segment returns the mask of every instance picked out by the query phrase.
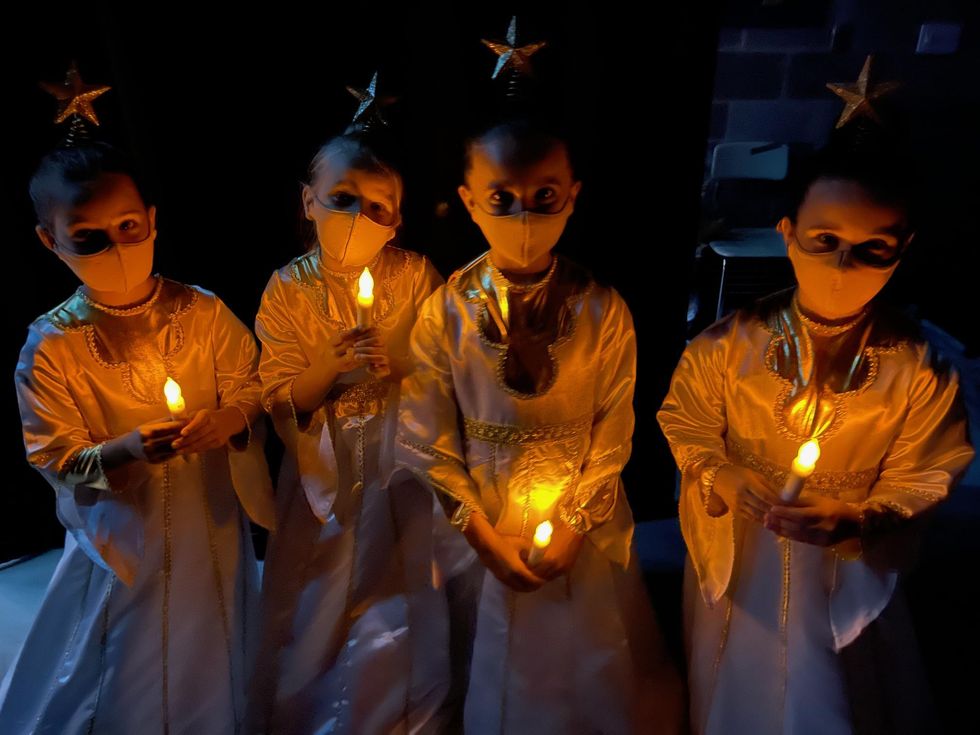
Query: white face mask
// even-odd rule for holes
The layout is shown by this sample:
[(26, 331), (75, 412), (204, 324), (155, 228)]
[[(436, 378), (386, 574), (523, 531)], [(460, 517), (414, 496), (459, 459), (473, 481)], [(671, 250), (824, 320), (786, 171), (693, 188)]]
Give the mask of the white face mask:
[(79, 255), (55, 243), (54, 252), (75, 274), (84, 284), (96, 291), (126, 293), (147, 279), (152, 272), (154, 248), (156, 233), (155, 229), (146, 239), (135, 243), (114, 243), (104, 251), (89, 255)]
[(788, 255), (794, 269), (803, 303), (816, 311), (817, 315), (829, 320), (841, 319), (856, 314), (873, 299), (889, 280), (897, 266), (897, 262), (888, 267), (878, 268), (853, 261), (847, 264), (843, 263), (846, 251), (836, 251), (820, 254), (808, 253), (801, 248), (794, 238), (788, 245)]
[(481, 229), (492, 251), (498, 252), (508, 260), (525, 267), (545, 255), (557, 244), (574, 209), (573, 203), (570, 198), (562, 210), (553, 214), (543, 214), (525, 211), (510, 215), (492, 215), (484, 211), (478, 206), (474, 206), (471, 212), (472, 219)]
[(368, 264), (395, 235), (396, 227), (378, 224), (364, 214), (332, 209), (317, 201), (323, 215), (314, 220), (318, 239), (323, 253), (345, 266), (360, 266)]

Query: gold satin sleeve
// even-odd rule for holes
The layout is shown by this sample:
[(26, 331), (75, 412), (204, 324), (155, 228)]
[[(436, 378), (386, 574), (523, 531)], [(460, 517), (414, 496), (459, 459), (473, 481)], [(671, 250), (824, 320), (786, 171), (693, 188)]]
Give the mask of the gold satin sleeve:
[(632, 318), (628, 308), (620, 296), (611, 290), (610, 304), (604, 309), (599, 357), (600, 374), (596, 390), (596, 411), (591, 433), (590, 446), (582, 465), (581, 476), (574, 492), (566, 494), (559, 503), (558, 512), (563, 521), (579, 533), (587, 533), (607, 523), (613, 518), (616, 504), (625, 501), (620, 475), (631, 453), (634, 418), (633, 400), (636, 374), (636, 339)]
[[(438, 288), (444, 284), (444, 280), (428, 259), (422, 255), (421, 267), (417, 268), (413, 278), (409, 295), (416, 315), (420, 314), (423, 306), (428, 299)], [(399, 339), (388, 344), (389, 356), (394, 380), (399, 381), (411, 372), (414, 368), (414, 363), (411, 355), (409, 340)]]
[(295, 452), (295, 441), (291, 439), (293, 432), (310, 430), (312, 414), (297, 414), (292, 399), (292, 384), (296, 377), (307, 369), (311, 363), (299, 344), (294, 323), (289, 313), (289, 306), (285, 287), (278, 273), (274, 273), (264, 291), (256, 318), (256, 334), (261, 344), (261, 354), (259, 362), (259, 373), (262, 387), (261, 396), (262, 405), (272, 418), (277, 432), (289, 448)]
[(224, 303), (216, 299), (216, 311), (212, 331), (212, 340), (215, 364), (215, 376), (219, 406), (237, 408), (246, 420), (246, 429), (230, 440), (231, 449), (240, 451), (246, 449), (250, 442), (253, 426), (263, 413), (261, 401), (262, 388), (258, 372), (259, 353), (252, 334)]
[(455, 515), (458, 521), (474, 511), (486, 515), (479, 498), (479, 489), (467, 471), (459, 422), (459, 409), (455, 396), (448, 356), (449, 342), (445, 317), (445, 286), (439, 288), (423, 306), (412, 333), (410, 344), (412, 371), (402, 380), (398, 435), (395, 450), (396, 467), (407, 469), (437, 491), (449, 515)]
[(259, 354), (253, 335), (223, 302), (215, 298), (216, 307), (211, 336), (214, 360), (215, 382), (220, 407), (233, 407), (242, 412), (247, 428), (229, 440), (228, 460), (233, 484), (242, 507), (253, 521), (270, 530), (274, 530), (276, 525), (272, 485), (264, 453), (264, 425), (262, 421), (262, 388), (258, 372)]
[(412, 295), (416, 314), (420, 314), (424, 304), (428, 299), (445, 281), (429, 260), (429, 259), (423, 256), (423, 267), (419, 269), (413, 285)]
[[(865, 546), (874, 541), (874, 537), (903, 524), (905, 520), (919, 516), (945, 499), (974, 456), (974, 451), (968, 440), (967, 421), (957, 374), (951, 369), (939, 363), (929, 348), (923, 346), (918, 366), (909, 386), (909, 406), (901, 431), (881, 463), (879, 476), (863, 506), (865, 513)], [(876, 559), (885, 563), (890, 561), (886, 543), (878, 543)]]
[(101, 444), (93, 440), (67, 386), (68, 382), (39, 334), (32, 328), (29, 340), (20, 355), (15, 378), (28, 462), (49, 480), (107, 491), (112, 489), (108, 477), (103, 473), (98, 450)]
[(732, 321), (728, 319), (716, 325), (693, 340), (684, 352), (674, 373), (668, 394), (658, 414), (658, 420), (681, 472), (679, 513), (682, 531), (692, 564), (697, 574), (703, 599), (709, 608), (722, 598), (728, 587), (734, 562), (734, 518), (730, 510), (718, 516), (710, 515), (705, 507), (700, 482), (702, 471), (707, 467), (727, 462), (725, 439), (727, 424), (724, 390), (726, 357), (728, 346), (727, 333)]
[(92, 437), (70, 390), (65, 359), (58, 360), (57, 347), (36, 324), (30, 328), (27, 342), (21, 352), (15, 375), (15, 382), (28, 462), (43, 475), (55, 491), (58, 518), (92, 560), (115, 573), (126, 584), (132, 584), (143, 552), (143, 532), (142, 519), (134, 499), (134, 491), (149, 479), (145, 463), (134, 462), (104, 473), (101, 462), (101, 442), (112, 437)]

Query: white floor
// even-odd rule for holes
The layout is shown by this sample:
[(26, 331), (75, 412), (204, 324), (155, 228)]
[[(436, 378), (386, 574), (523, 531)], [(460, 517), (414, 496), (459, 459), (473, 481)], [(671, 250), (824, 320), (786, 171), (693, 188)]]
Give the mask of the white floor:
[(42, 599), (48, 583), (61, 556), (62, 549), (55, 549), (25, 561), (12, 563), (0, 567), (0, 633), (0, 677), (7, 670), (26, 636)]
[[(54, 549), (36, 557), (0, 566), (0, 679), (11, 664), (28, 632), (49, 581), (60, 558), (62, 549)], [(684, 549), (676, 519), (638, 524), (635, 538), (641, 566), (648, 571), (661, 571), (672, 568), (677, 569), (683, 564)]]

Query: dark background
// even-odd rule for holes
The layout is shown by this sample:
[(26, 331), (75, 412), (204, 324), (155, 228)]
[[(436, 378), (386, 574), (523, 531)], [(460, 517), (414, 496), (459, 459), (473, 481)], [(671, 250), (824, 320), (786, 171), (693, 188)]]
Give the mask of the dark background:
[[(222, 15), (199, 4), (98, 2), (67, 6), (21, 7), (23, 20), (7, 27), (3, 84), (7, 148), (3, 168), (8, 293), (0, 360), (11, 376), (30, 321), (71, 294), (77, 284), (71, 273), (37, 242), (26, 183), (38, 159), (60, 136), (51, 123), (56, 104), (38, 86), (38, 80), (61, 82), (70, 61), (76, 59), (85, 82), (109, 84), (114, 88), (95, 102), (105, 138), (132, 151), (152, 191), (159, 215), (155, 268), (167, 276), (214, 290), (250, 326), (268, 276), (303, 249), (298, 231), (299, 182), (319, 143), (343, 130), (357, 105), (344, 86), (365, 87), (375, 69), (380, 69), (381, 92), (401, 98), (392, 113), (407, 153), (404, 244), (430, 256), (445, 276), (484, 250), (478, 231), (460, 206), (455, 190), (460, 180), (459, 140), (468, 121), (483, 103), (496, 58), (479, 39), (503, 39), (512, 11), (519, 12), (519, 42), (546, 40), (550, 44), (533, 58), (540, 84), (576, 137), (578, 166), (585, 185), (561, 249), (621, 291), (634, 312), (641, 349), (635, 456), (625, 477), (638, 518), (673, 515), (674, 468), (654, 419), (683, 343), (687, 284), (697, 231), (698, 206), (717, 36), (717, 12), (711, 4), (685, 3), (658, 9), (659, 27), (650, 28), (623, 3), (615, 13), (608, 4), (572, 8), (559, 4), (487, 10), (430, 5), (422, 9), (282, 3), (229, 6)], [(6, 478), (0, 494), (0, 560), (60, 544), (51, 489), (25, 464), (12, 379), (0, 394), (0, 434)]]

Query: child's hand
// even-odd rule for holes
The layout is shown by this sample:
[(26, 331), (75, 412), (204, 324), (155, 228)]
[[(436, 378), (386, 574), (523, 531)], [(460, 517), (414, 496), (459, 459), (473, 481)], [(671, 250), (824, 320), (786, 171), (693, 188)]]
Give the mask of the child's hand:
[(362, 363), (356, 359), (354, 351), (355, 340), (359, 337), (359, 330), (355, 328), (338, 333), (330, 341), (321, 358), (330, 371), (339, 375), (357, 369)]
[(474, 513), (465, 532), (466, 537), (477, 553), (485, 567), (504, 584), (517, 591), (527, 592), (539, 589), (545, 582), (529, 568), (522, 557), (522, 553), (526, 556), (527, 542), (517, 537), (504, 537), (493, 528), (485, 516)]
[(390, 373), (390, 366), (387, 352), (379, 331), (374, 327), (364, 330), (359, 330), (354, 337), (354, 356), (358, 363), (367, 365), (369, 372), (378, 377), (382, 377)]
[(859, 510), (854, 506), (834, 498), (819, 496), (806, 496), (798, 500), (795, 506), (775, 505), (765, 516), (765, 526), (777, 534), (792, 540), (819, 546), (831, 546), (859, 535), (861, 518)]
[(245, 417), (239, 410), (233, 407), (219, 409), (202, 409), (196, 412), (191, 419), (180, 431), (180, 435), (172, 444), (178, 454), (187, 455), (220, 448), (226, 445), (231, 437), (246, 429)]
[(767, 514), (772, 507), (781, 503), (779, 497), (768, 485), (765, 479), (753, 470), (735, 465), (726, 465), (717, 471), (712, 489), (715, 495), (719, 496), (728, 508), (746, 518), (759, 523), (764, 523)]
[(553, 535), (549, 544), (545, 549), (540, 560), (535, 564), (529, 567), (537, 576), (547, 581), (569, 573), (573, 567), (583, 544), (585, 536), (574, 532), (565, 522), (557, 521), (554, 525)]
[(125, 443), (126, 450), (133, 458), (145, 461), (152, 464), (161, 463), (173, 458), (177, 452), (172, 445), (175, 439), (179, 438), (181, 430), (187, 422), (182, 420), (161, 419), (143, 424), (135, 429), (126, 436)]

